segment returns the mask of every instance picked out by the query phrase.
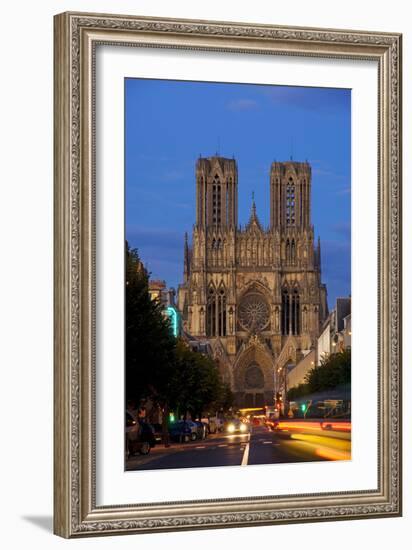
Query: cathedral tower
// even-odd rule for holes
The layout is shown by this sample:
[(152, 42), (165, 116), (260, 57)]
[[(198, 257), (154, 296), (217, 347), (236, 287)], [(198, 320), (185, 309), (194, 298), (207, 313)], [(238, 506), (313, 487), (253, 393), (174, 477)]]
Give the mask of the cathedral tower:
[(271, 167), (270, 178), (270, 222), (271, 228), (285, 229), (287, 228), (300, 230), (309, 229), (311, 221), (311, 209), (310, 205), (311, 187), (311, 169), (308, 163), (289, 161), (291, 162), (273, 162)]
[(199, 158), (197, 162), (196, 169), (197, 203), (197, 213), (196, 222), (199, 227), (236, 227), (237, 223), (237, 183), (238, 177), (236, 160), (215, 156), (208, 158)]

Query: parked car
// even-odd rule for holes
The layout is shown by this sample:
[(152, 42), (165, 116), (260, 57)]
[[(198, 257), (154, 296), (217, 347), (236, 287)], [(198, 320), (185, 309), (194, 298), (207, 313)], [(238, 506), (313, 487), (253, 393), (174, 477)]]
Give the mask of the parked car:
[(161, 424), (159, 423), (153, 423), (152, 425), (155, 437), (156, 443), (160, 443), (162, 442), (163, 434), (163, 429)]
[(224, 420), (221, 418), (214, 416), (210, 416), (212, 417), (205, 417), (201, 419), (202, 422), (206, 424), (207, 432), (209, 434), (215, 434), (219, 432), (222, 432), (224, 428)]
[(216, 422), (215, 417), (209, 417), (211, 418), (205, 417), (200, 420), (206, 425), (207, 434), (213, 434), (217, 432), (217, 426)]
[(126, 458), (137, 453), (137, 452), (143, 455), (147, 455), (156, 443), (153, 427), (148, 423), (143, 420), (137, 418), (130, 412), (126, 410), (125, 425), (125, 444)]
[(201, 421), (194, 421), (194, 422), (197, 426), (197, 439), (204, 439), (207, 437), (208, 433), (207, 424)]
[(169, 431), (171, 439), (181, 442), (185, 442), (190, 440), (193, 441), (197, 439), (197, 433), (198, 429), (197, 425), (193, 422), (189, 420), (180, 420), (173, 423), (169, 427)]
[(220, 418), (217, 418), (216, 421), (217, 432), (222, 432), (224, 431), (224, 427), (225, 423), (224, 419)]
[(191, 440), (193, 441), (197, 439), (198, 439), (198, 427), (196, 423), (191, 420), (185, 420), (187, 421), (183, 421), (189, 426), (191, 433)]

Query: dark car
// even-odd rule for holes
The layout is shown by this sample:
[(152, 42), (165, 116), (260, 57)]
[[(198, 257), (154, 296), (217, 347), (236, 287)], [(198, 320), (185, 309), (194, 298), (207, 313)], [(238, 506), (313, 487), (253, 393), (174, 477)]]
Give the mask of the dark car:
[(163, 428), (161, 424), (159, 423), (152, 423), (152, 427), (154, 432), (156, 443), (160, 443), (162, 441), (163, 437)]
[(171, 439), (177, 441), (181, 442), (185, 442), (191, 440), (193, 441), (197, 439), (197, 435), (198, 427), (194, 422), (186, 420), (186, 421), (181, 420), (171, 424), (169, 427), (169, 431)]
[(154, 446), (155, 446), (156, 442), (154, 431), (152, 426), (148, 423), (141, 419), (137, 419), (133, 414), (126, 410), (125, 427), (126, 435), (126, 456), (128, 457), (137, 453), (137, 452), (143, 455), (147, 455)]

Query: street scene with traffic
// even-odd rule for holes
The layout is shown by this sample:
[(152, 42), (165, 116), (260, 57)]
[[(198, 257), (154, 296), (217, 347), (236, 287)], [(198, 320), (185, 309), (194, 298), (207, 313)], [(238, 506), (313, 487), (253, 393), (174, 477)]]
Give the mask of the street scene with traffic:
[(145, 469), (224, 466), (244, 466), (248, 465), (315, 461), (326, 460), (349, 460), (351, 456), (351, 422), (342, 417), (337, 419), (313, 419), (295, 418), (283, 419), (266, 416), (263, 411), (241, 411), (249, 416), (216, 422), (215, 419), (206, 419), (202, 422), (182, 421), (171, 424), (169, 430), (170, 439), (167, 445), (162, 443), (162, 434), (160, 425), (151, 425), (142, 422), (151, 432), (150, 437), (141, 436), (146, 442), (144, 449), (136, 445), (133, 454), (129, 455), (126, 470), (147, 470)]

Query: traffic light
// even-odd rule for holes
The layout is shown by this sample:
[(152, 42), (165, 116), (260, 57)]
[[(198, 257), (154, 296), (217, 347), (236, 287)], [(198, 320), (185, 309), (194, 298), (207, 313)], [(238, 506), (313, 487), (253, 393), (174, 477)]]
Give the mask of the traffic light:
[(172, 412), (170, 413), (169, 414), (169, 420), (172, 424), (175, 420), (175, 416), (173, 412)]
[(300, 406), (301, 411), (304, 413), (305, 413), (307, 409), (307, 405), (304, 403), (303, 402)]

